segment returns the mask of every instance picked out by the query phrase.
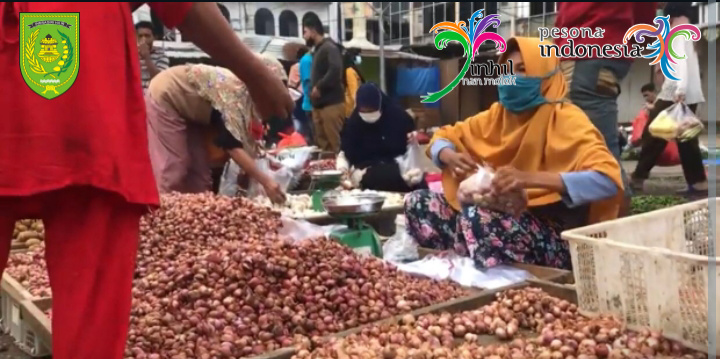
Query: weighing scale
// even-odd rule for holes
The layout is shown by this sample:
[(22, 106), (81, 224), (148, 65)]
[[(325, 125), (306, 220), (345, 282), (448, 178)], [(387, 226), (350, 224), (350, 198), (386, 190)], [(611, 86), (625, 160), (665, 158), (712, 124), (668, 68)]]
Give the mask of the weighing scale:
[(312, 208), (314, 211), (321, 212), (325, 211), (325, 207), (323, 205), (323, 197), (327, 191), (334, 190), (340, 186), (342, 179), (342, 172), (337, 170), (327, 170), (325, 171), (316, 171), (311, 173), (311, 178), (310, 189), (312, 192), (311, 196), (312, 204)]
[(328, 215), (341, 221), (346, 224), (347, 228), (334, 231), (330, 233), (330, 237), (351, 248), (356, 252), (365, 255), (381, 257), (381, 249), (373, 228), (364, 222), (363, 218), (373, 215), (381, 211), (385, 198), (376, 194), (344, 194), (334, 191), (330, 191), (323, 194), (321, 198), (321, 204)]

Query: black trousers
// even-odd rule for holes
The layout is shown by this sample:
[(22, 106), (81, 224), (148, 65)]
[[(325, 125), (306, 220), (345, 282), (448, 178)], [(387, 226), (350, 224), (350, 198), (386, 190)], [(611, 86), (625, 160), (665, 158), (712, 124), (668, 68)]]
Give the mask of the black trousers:
[[(650, 172), (664, 151), (668, 141), (654, 137), (649, 133), (648, 128), (650, 124), (660, 112), (671, 106), (673, 102), (658, 100), (653, 109), (649, 114), (649, 120), (645, 126), (642, 138), (643, 142), (638, 163), (634, 173), (632, 174), (633, 179), (643, 180), (649, 177)], [(706, 181), (706, 175), (699, 144), (698, 137), (684, 142), (677, 142), (679, 154), (684, 175), (686, 182), (690, 185)], [(696, 111), (697, 105), (693, 104), (688, 106), (694, 113)]]

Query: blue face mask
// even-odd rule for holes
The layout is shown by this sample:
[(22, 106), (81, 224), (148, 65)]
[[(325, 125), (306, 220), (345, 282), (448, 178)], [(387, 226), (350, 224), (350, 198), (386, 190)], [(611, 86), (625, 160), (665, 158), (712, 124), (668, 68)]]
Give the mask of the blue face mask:
[(499, 103), (509, 111), (515, 113), (520, 113), (537, 107), (543, 104), (551, 102), (544, 97), (541, 92), (542, 81), (556, 73), (557, 69), (544, 76), (538, 77), (515, 75), (515, 84), (502, 84), (498, 85)]

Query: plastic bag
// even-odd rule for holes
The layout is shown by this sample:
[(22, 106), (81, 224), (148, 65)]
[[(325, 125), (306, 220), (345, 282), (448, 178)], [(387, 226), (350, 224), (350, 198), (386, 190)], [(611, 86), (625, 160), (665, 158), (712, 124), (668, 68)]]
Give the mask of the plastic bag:
[(239, 165), (232, 160), (227, 160), (220, 182), (219, 191), (218, 191), (220, 195), (234, 197), (238, 195), (239, 188), (238, 183), (238, 177), (240, 173), (240, 169)]
[(390, 262), (400, 262), (400, 263), (412, 260), (416, 260), (419, 258), (418, 245), (411, 235), (405, 230), (404, 226), (398, 226), (398, 230), (395, 235), (386, 241), (382, 249), (383, 255), (383, 259)]
[(668, 108), (660, 112), (647, 129), (652, 136), (670, 141), (676, 139), (681, 142), (689, 140), (698, 136), (702, 131), (704, 127), (702, 123), (685, 104), (680, 103), (672, 105)]
[(414, 137), (407, 146), (407, 150), (405, 154), (396, 158), (404, 181), (410, 186), (414, 186), (423, 181), (422, 160), (422, 151), (416, 138)]
[(474, 261), (471, 258), (459, 256), (455, 254), (447, 256), (428, 256), (418, 261), (406, 264), (395, 264), (399, 270), (412, 274), (419, 275), (433, 279), (442, 280), (449, 279), (463, 286), (487, 289), (494, 289), (522, 282), (535, 277), (527, 271), (509, 266), (502, 265), (483, 270), (476, 269)]
[(519, 190), (499, 196), (495, 196), (490, 194), (486, 194), (490, 188), (494, 175), (491, 169), (487, 167), (478, 165), (478, 171), (461, 182), (458, 188), (457, 197), (460, 203), (477, 205), (483, 207), (512, 214), (517, 217), (527, 208), (527, 193), (523, 190)]
[[(256, 161), (257, 168), (264, 173), (278, 184), (283, 192), (286, 192), (292, 181), (294, 176), (291, 170), (281, 164), (279, 170), (273, 170), (270, 166), (271, 158), (267, 157), (265, 158), (261, 158)], [(266, 196), (264, 188), (258, 181), (251, 179), (247, 192), (247, 197), (252, 198), (260, 196)]]

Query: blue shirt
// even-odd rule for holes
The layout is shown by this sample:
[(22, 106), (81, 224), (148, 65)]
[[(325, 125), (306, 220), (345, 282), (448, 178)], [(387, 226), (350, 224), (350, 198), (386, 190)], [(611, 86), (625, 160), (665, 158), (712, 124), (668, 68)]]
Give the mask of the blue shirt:
[[(583, 171), (579, 172), (572, 172), (560, 173), (566, 189), (566, 193), (562, 195), (564, 203), (570, 208), (581, 206), (593, 202), (609, 198), (617, 194), (618, 188), (616, 184), (606, 175), (596, 171)], [(455, 149), (455, 147), (449, 140), (437, 139), (431, 148), (431, 157), (436, 166), (442, 169), (443, 165), (439, 158), (440, 151), (446, 148)]]
[(312, 62), (312, 55), (308, 52), (300, 59), (299, 64), (299, 71), (301, 84), (303, 91), (303, 95), (302, 109), (307, 112), (312, 111), (312, 106), (310, 100), (310, 96), (312, 89), (311, 84)]

